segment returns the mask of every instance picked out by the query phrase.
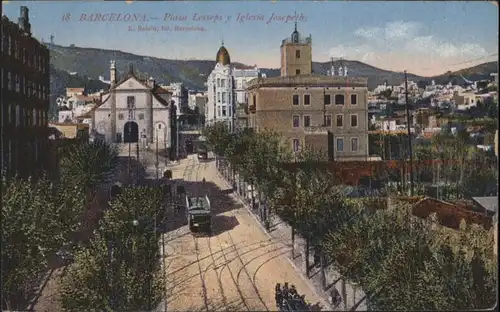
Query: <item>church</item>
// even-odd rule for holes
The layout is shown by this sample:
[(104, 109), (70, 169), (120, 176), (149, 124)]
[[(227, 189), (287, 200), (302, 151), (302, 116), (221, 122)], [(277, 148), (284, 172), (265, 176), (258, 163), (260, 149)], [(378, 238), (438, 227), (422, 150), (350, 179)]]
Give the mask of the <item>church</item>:
[(215, 67), (207, 79), (207, 103), (205, 107), (205, 123), (209, 124), (217, 122), (222, 122), (226, 123), (230, 131), (234, 130), (236, 117), (235, 115), (236, 109), (240, 106), (246, 106), (247, 102), (247, 94), (246, 90), (248, 82), (260, 76), (260, 72), (257, 66), (251, 68), (241, 69), (235, 68), (231, 63), (229, 53), (223, 42), (216, 55), (216, 63)]
[(140, 142), (143, 147), (158, 142), (159, 148), (168, 151), (173, 147), (172, 141), (173, 137), (172, 132), (174, 125), (171, 120), (175, 120), (176, 108), (171, 99), (172, 94), (156, 84), (154, 79), (141, 80), (134, 74), (133, 65), (129, 65), (128, 71), (121, 80), (117, 80), (117, 72), (115, 62), (111, 60), (110, 71), (110, 86), (109, 90), (101, 94), (100, 104), (90, 112), (92, 119), (92, 134), (96, 137), (103, 139), (108, 142), (119, 143), (133, 143)]

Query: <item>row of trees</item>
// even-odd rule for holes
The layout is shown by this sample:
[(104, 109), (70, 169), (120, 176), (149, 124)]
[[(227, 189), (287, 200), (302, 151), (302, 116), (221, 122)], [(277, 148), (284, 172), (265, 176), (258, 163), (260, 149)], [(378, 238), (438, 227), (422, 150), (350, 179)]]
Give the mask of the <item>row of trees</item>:
[[(415, 190), (418, 194), (446, 199), (461, 198), (468, 196), (486, 196), (496, 194), (497, 190), (497, 172), (496, 157), (493, 152), (476, 149), (474, 141), (464, 129), (455, 135), (446, 131), (433, 137), (428, 143), (414, 144), (413, 149), (413, 155), (415, 168), (414, 175)], [(377, 154), (385, 160), (399, 160), (408, 158), (408, 135), (370, 135), (370, 153)], [(408, 169), (401, 172), (385, 172), (385, 176), (375, 177), (379, 180), (386, 182), (391, 181), (400, 182), (406, 179), (404, 175), (408, 175)], [(431, 163), (431, 159), (441, 161)], [(421, 161), (429, 161), (428, 164)]]
[(205, 130), (206, 138), (219, 159), (223, 158), (225, 174), (237, 186), (249, 184), (257, 190), (259, 216), (266, 223), (271, 212), (278, 215), (292, 227), (292, 241), (296, 232), (306, 240), (305, 249), (306, 271), (309, 267), (308, 258), (310, 248), (319, 254), (323, 287), (327, 287), (324, 267), (329, 263), (342, 273), (344, 278), (360, 285), (367, 295), (370, 309), (412, 310), (417, 309), (475, 309), (492, 307), (496, 302), (496, 259), (493, 255), (493, 233), (478, 226), (462, 224), (462, 231), (455, 232), (437, 225), (434, 215), (428, 221), (414, 217), (409, 206), (400, 202), (391, 208), (373, 199), (345, 199), (342, 185), (331, 173), (317, 165), (323, 158), (323, 153), (310, 149), (304, 149), (294, 155), (275, 132), (267, 131), (255, 133), (248, 130), (238, 133), (228, 133), (222, 125), (217, 124)]
[(101, 223), (95, 234), (91, 239), (89, 246), (79, 248), (75, 254), (75, 261), (62, 278), (61, 297), (62, 306), (65, 311), (149, 311), (157, 307), (161, 300), (165, 287), (160, 260), (160, 253), (158, 240), (160, 236), (157, 230), (163, 219), (164, 215), (161, 189), (149, 187), (132, 186), (122, 189), (119, 195), (110, 204), (110, 209), (106, 211)]
[(11, 310), (24, 310), (32, 295), (32, 289), (38, 285), (40, 277), (46, 270), (49, 261), (54, 258), (55, 253), (63, 246), (71, 244), (76, 234), (84, 225), (86, 211), (90, 209), (96, 195), (97, 187), (106, 180), (116, 167), (116, 152), (110, 147), (101, 143), (84, 143), (80, 141), (66, 142), (60, 150), (60, 181), (51, 181), (47, 178), (33, 179), (7, 178), (4, 174), (2, 180), (2, 284), (2, 307)]

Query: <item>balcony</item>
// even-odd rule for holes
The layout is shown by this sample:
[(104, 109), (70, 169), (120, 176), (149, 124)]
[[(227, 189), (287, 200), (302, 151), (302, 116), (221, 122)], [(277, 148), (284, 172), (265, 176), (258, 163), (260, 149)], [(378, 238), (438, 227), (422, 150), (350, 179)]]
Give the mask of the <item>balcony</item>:
[(309, 134), (328, 134), (328, 131), (330, 131), (332, 127), (330, 126), (317, 125), (317, 126), (304, 127), (304, 133)]

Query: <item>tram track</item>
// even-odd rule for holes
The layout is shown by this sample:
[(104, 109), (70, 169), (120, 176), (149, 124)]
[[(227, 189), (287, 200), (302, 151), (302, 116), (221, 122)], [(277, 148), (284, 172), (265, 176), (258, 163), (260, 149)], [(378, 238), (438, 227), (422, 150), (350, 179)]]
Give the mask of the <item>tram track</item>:
[(192, 237), (194, 241), (196, 255), (199, 273), (200, 278), (202, 285), (202, 293), (204, 301), (204, 304), (207, 311), (210, 311), (208, 300), (207, 291), (207, 289), (205, 281), (200, 262), (200, 255), (198, 243), (198, 238), (194, 236), (192, 236)]
[[(228, 271), (237, 291), (241, 299), (243, 304), (248, 312), (249, 311), (251, 310), (249, 307), (248, 303), (240, 287), (238, 282), (235, 278), (234, 275), (229, 266), (229, 263), (233, 261), (234, 259), (229, 260), (225, 252), (224, 253), (224, 248), (221, 243), (220, 239), (217, 235), (216, 239), (217, 237), (218, 244), (221, 249), (222, 255), (224, 257)], [(222, 276), (223, 267), (220, 272)]]
[(269, 308), (267, 306), (253, 280), (248, 271), (246, 267), (247, 264), (243, 260), (236, 246), (233, 238), (231, 234), (232, 233), (227, 232), (231, 244), (236, 254), (236, 256), (243, 266), (237, 276), (237, 281), (239, 284), (239, 275), (242, 269), (244, 273), (245, 273), (256, 294), (259, 299), (259, 300), (263, 305), (264, 306), (266, 311), (269, 311)]

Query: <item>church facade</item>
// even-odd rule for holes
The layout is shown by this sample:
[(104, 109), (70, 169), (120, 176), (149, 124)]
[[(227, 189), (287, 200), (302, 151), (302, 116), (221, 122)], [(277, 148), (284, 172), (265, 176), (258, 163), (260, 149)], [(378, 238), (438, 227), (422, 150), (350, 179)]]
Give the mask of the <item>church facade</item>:
[(175, 116), (176, 109), (172, 102), (170, 92), (158, 86), (153, 78), (142, 80), (135, 75), (132, 67), (130, 64), (128, 72), (121, 80), (117, 81), (117, 76), (115, 62), (112, 60), (110, 70), (110, 86), (109, 90), (101, 94), (100, 104), (92, 112), (92, 132), (95, 136), (114, 143), (132, 143), (139, 142), (144, 146), (158, 142), (159, 149), (169, 150), (172, 146), (172, 120)]
[(216, 63), (215, 67), (207, 79), (207, 101), (205, 109), (205, 123), (209, 125), (218, 122), (226, 123), (228, 127), (231, 131), (235, 129), (235, 122), (237, 118), (236, 113), (238, 107), (247, 105), (246, 87), (248, 82), (260, 76), (260, 72), (257, 66), (249, 69), (236, 69), (231, 63), (229, 53), (223, 43), (216, 55)]

